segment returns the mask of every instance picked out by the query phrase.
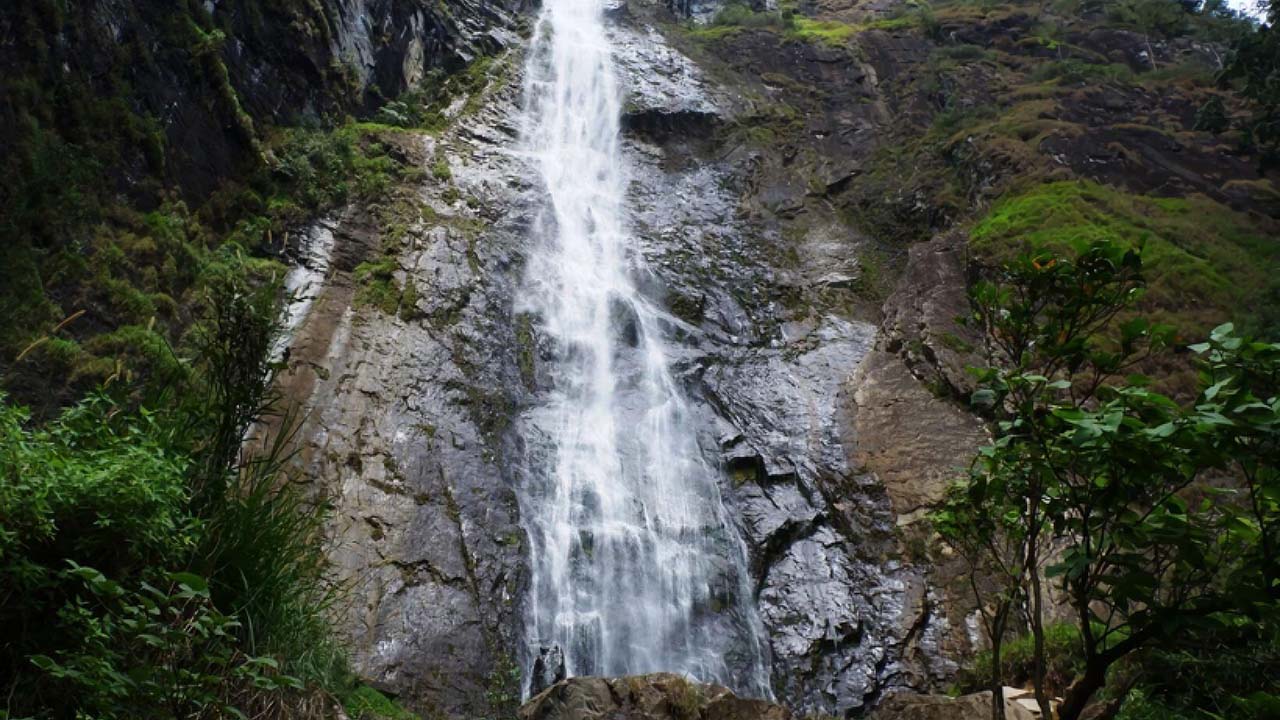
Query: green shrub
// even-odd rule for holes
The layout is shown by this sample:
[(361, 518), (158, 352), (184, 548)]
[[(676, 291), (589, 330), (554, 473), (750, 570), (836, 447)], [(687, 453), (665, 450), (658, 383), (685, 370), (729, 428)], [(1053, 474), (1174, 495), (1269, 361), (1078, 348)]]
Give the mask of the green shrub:
[[(1046, 685), (1051, 695), (1062, 695), (1068, 685), (1084, 667), (1078, 627), (1070, 623), (1046, 625), (1044, 629), (1047, 662), (1046, 673)], [(1004, 682), (1016, 685), (1024, 685), (1030, 682), (1033, 676), (1034, 650), (1034, 639), (1030, 634), (1004, 641), (1001, 652), (1001, 675)], [(988, 674), (991, 664), (990, 651), (979, 652), (962, 670), (957, 678), (957, 682), (964, 692), (975, 692), (990, 689), (990, 681)]]
[(251, 657), (238, 650), (238, 621), (214, 608), (205, 580), (191, 573), (168, 573), (154, 585), (143, 580), (136, 589), (120, 585), (94, 569), (73, 564), (64, 576), (80, 580), (89, 593), (78, 593), (60, 614), (60, 620), (79, 637), (79, 643), (50, 655), (34, 654), (30, 662), (75, 700), (77, 715), (112, 720), (130, 720), (141, 717), (206, 718), (246, 716), (237, 705), (253, 702), (254, 695), (304, 688), (300, 679), (280, 673), (278, 662), (268, 657)]
[(16, 716), (201, 718), (233, 715), (235, 707), (254, 717), (289, 717), (322, 688), (339, 691), (350, 683), (345, 657), (334, 641), (328, 614), (337, 590), (326, 582), (326, 556), (321, 531), (326, 506), (302, 495), (282, 476), (292, 438), (287, 417), (268, 445), (245, 452), (246, 432), (272, 410), (266, 349), (275, 328), (274, 287), (247, 288), (231, 273), (211, 279), (208, 315), (197, 325), (193, 342), (200, 350), (194, 371), (176, 376), (173, 391), (151, 397), (159, 412), (137, 406), (124, 379), (114, 384), (116, 397), (96, 392), (44, 425), (34, 424), (28, 412), (0, 397), (0, 634), (0, 665), (18, 670), (0, 686)]
[(400, 707), (392, 700), (375, 689), (366, 685), (358, 685), (343, 696), (344, 710), (352, 720), (417, 720), (417, 716)]
[(355, 298), (355, 304), (373, 306), (387, 314), (395, 314), (400, 304), (402, 291), (394, 276), (398, 266), (395, 257), (384, 257), (376, 261), (367, 261), (355, 267), (354, 278), (359, 286)]
[(1173, 645), (1150, 650), (1139, 659), (1135, 671), (1140, 679), (1139, 687), (1125, 702), (1120, 717), (1126, 720), (1154, 720), (1158, 718), (1195, 718), (1199, 720), (1221, 717), (1243, 720), (1261, 720), (1280, 716), (1276, 711), (1280, 688), (1280, 633), (1273, 627), (1243, 618), (1235, 618), (1233, 622), (1183, 633)]

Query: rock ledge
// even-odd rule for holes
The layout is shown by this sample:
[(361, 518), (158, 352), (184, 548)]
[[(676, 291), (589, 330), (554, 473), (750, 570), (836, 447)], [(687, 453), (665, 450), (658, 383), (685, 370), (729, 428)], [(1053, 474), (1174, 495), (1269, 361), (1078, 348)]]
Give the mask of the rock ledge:
[(561, 681), (528, 701), (518, 712), (519, 720), (711, 720), (792, 720), (793, 716), (786, 708), (764, 700), (739, 698), (725, 687), (693, 682), (675, 674), (659, 673), (649, 675), (614, 678), (578, 677)]

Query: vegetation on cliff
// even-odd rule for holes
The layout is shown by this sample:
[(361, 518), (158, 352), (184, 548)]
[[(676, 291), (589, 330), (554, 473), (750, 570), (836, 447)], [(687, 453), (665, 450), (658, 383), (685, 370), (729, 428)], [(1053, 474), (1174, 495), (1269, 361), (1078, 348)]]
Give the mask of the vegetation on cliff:
[[(1139, 253), (1105, 238), (1077, 249), (1019, 256), (973, 290), (973, 323), (982, 329), (986, 362), (972, 404), (991, 419), (996, 441), (982, 449), (966, 481), (956, 486), (933, 522), (952, 548), (971, 563), (973, 588), (991, 647), (988, 676), (995, 691), (1010, 680), (1001, 645), (1025, 611), (1031, 637), (1029, 678), (1047, 716), (1051, 691), (1065, 696), (1054, 717), (1075, 720), (1105, 691), (1102, 713), (1114, 717), (1134, 686), (1143, 686), (1146, 705), (1170, 689), (1185, 706), (1167, 712), (1219, 712), (1234, 717), (1269, 717), (1280, 700), (1272, 675), (1226, 680), (1201, 663), (1199, 686), (1174, 688), (1145, 674), (1152, 666), (1178, 666), (1188, 658), (1222, 655), (1224, 674), (1241, 654), (1262, 665), (1274, 662), (1280, 615), (1280, 386), (1280, 345), (1239, 337), (1229, 323), (1213, 330), (1206, 342), (1190, 346), (1199, 368), (1198, 396), (1186, 407), (1152, 389), (1150, 380), (1132, 370), (1174, 343), (1172, 328), (1125, 316), (1145, 286)], [(1048, 643), (1048, 606), (1055, 601), (1073, 609), (1075, 627), (1067, 642)], [(1055, 687), (1049, 687), (1050, 665), (1057, 666)]]
[[(1280, 331), (1276, 187), (1258, 168), (1275, 160), (1276, 36), (1210, 5), (1161, 0), (1016, 2), (950, 0), (870, 14), (785, 3), (776, 12), (729, 3), (709, 25), (682, 29), (689, 41), (749, 81), (751, 110), (723, 134), (761, 153), (763, 171), (801, 175), (802, 203), (829, 206), (874, 237), (857, 288), (878, 300), (906, 243), (958, 227), (970, 241), (975, 271), (998, 273), (974, 295), (993, 362), (974, 404), (992, 420), (998, 436), (937, 523), (957, 547), (1004, 573), (976, 577), (995, 645), (979, 678), (1030, 681), (1068, 696), (1067, 716), (1100, 697), (1126, 717), (1267, 716), (1280, 689), (1260, 682), (1276, 667), (1276, 346), (1247, 340), (1219, 324), (1232, 318), (1241, 333), (1274, 338)], [(89, 22), (61, 2), (17, 2), (24, 70), (5, 77), (0, 177), (0, 481), (0, 654), (8, 703), (0, 717), (140, 717), (280, 716), (327, 712), (335, 693), (353, 716), (401, 714), (391, 702), (349, 678), (323, 615), (334, 591), (323, 582), (322, 501), (290, 491), (279, 444), (243, 456), (239, 442), (260, 419), (287, 429), (265, 389), (272, 369), (265, 354), (282, 274), (298, 224), (349, 201), (386, 203), (389, 187), (409, 178), (451, 182), (443, 157), (425, 171), (403, 161), (400, 130), (440, 131), (452, 111), (472, 109), (500, 63), (482, 58), (463, 73), (430, 73), (421, 87), (369, 110), (370, 124), (344, 117), (362, 103), (352, 87), (308, 125), (278, 126), (240, 94), (224, 56), (232, 32), (192, 2), (165, 16), (160, 51), (133, 37), (102, 61), (106, 74), (66, 73), (48, 39)], [(199, 143), (168, 136), (127, 66), (177, 72), (227, 142), (203, 158)], [(355, 266), (356, 303), (411, 317), (419, 287), (396, 282), (396, 263), (386, 251)], [(839, 156), (813, 139), (860, 134), (820, 118), (891, 116), (882, 138)], [(847, 94), (849, 74), (827, 78), (828, 67), (877, 69), (875, 93)], [(298, 2), (277, 8), (318, 39), (332, 30)], [(1079, 616), (1057, 625), (1044, 617), (1037, 599), (1057, 592)], [(1173, 401), (1127, 372), (1137, 359), (1172, 383)], [(1033, 597), (1032, 636), (1014, 638), (1008, 614)], [(338, 63), (324, 70), (322, 85), (351, 85), (351, 68)], [(797, 81), (785, 59), (822, 70)], [(1185, 341), (1202, 336), (1210, 341), (1188, 354)], [(1176, 336), (1133, 318), (1176, 326)]]
[[(833, 205), (870, 238), (877, 276), (892, 272), (910, 242), (943, 236), (966, 239), (979, 314), (992, 347), (1008, 343), (976, 398), (997, 436), (939, 522), (958, 546), (982, 556), (974, 587), (993, 632), (1013, 653), (987, 653), (964, 683), (971, 690), (988, 686), (993, 674), (1008, 683), (1041, 681), (1073, 717), (1087, 701), (1126, 717), (1269, 717), (1279, 688), (1242, 667), (1275, 669), (1276, 637), (1273, 559), (1276, 523), (1274, 451), (1275, 346), (1244, 337), (1277, 338), (1277, 190), (1274, 182), (1275, 32), (1236, 15), (1220, 2), (1044, 0), (1001, 1), (941, 0), (933, 3), (728, 5), (706, 25), (677, 29), (716, 71), (754, 92), (748, 118), (728, 133), (760, 158), (762, 185), (797, 176), (808, 192), (783, 207), (801, 237), (806, 214)], [(1027, 605), (1036, 596), (1079, 617), (1064, 618)], [(969, 406), (951, 382), (935, 391)], [(927, 351), (907, 362), (937, 363)], [(1211, 337), (1198, 354), (1187, 344)], [(1080, 518), (1115, 520), (1102, 528)], [(957, 339), (955, 353), (976, 351)], [(926, 365), (918, 378), (941, 372)]]
[[(0, 296), (0, 631), (0, 717), (332, 717), (340, 705), (351, 718), (412, 717), (390, 700), (353, 679), (329, 615), (341, 589), (330, 585), (323, 534), (326, 500), (289, 482), (291, 426), (287, 405), (270, 390), (276, 366), (268, 355), (277, 327), (285, 270), (298, 251), (298, 232), (317, 217), (356, 200), (373, 209), (393, 241), (408, 209), (394, 186), (429, 177), (405, 152), (404, 128), (438, 132), (456, 113), (469, 111), (501, 65), (484, 57), (461, 72), (434, 71), (392, 103), (381, 86), (360, 87), (350, 68), (337, 63), (311, 75), (335, 33), (317, 3), (240, 4), (211, 15), (206, 3), (131, 3), (109, 23), (88, 5), (22, 0), (0, 11), (4, 76), (0, 83)], [(372, 260), (357, 301), (394, 309), (417, 288), (396, 286)], [(297, 33), (310, 39), (295, 50), (275, 50)], [(261, 63), (244, 75), (246, 58), (256, 53)], [(119, 42), (104, 51), (102, 37), (114, 33)], [(376, 122), (358, 122), (347, 113), (362, 111)]]

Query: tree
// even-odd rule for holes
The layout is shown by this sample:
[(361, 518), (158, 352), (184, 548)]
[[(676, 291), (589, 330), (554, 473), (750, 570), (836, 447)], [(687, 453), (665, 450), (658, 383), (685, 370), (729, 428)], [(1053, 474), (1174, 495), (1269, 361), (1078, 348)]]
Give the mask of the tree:
[(1036, 648), (1033, 676), (1038, 704), (1047, 718), (1050, 710), (1045, 684), (1042, 569), (1050, 536), (1050, 491), (1055, 481), (1044, 424), (1044, 408), (1061, 395), (1078, 404), (1089, 403), (1106, 381), (1147, 354), (1152, 329), (1132, 323), (1118, 350), (1098, 348), (1100, 333), (1136, 296), (1142, 284), (1139, 254), (1100, 242), (1074, 258), (1022, 256), (1000, 270), (998, 281), (978, 283), (971, 293), (974, 314), (967, 321), (982, 328), (988, 367), (976, 372), (983, 387), (974, 395), (973, 404), (991, 417), (995, 441), (980, 452), (965, 483), (956, 488), (935, 521), (944, 539), (965, 558), (987, 570), (996, 589), (984, 593), (975, 580), (974, 588), (992, 649), (993, 717), (1001, 717), (1000, 646), (1013, 608), (1021, 598), (1029, 603), (1028, 618)]
[(1254, 114), (1247, 131), (1248, 139), (1262, 151), (1261, 165), (1265, 168), (1275, 164), (1280, 146), (1280, 30), (1275, 29), (1280, 17), (1280, 0), (1271, 0), (1268, 13), (1269, 23), (1260, 25), (1240, 39), (1222, 75), (1222, 81), (1238, 83), (1241, 94), (1255, 103)]
[[(1144, 377), (1123, 375), (1170, 341), (1172, 332), (1139, 319), (1119, 320), (1141, 289), (1138, 254), (1099, 243), (1071, 259), (1056, 257), (1023, 258), (1005, 267), (997, 283), (978, 284), (974, 292), (975, 317), (987, 337), (989, 367), (979, 373), (983, 386), (973, 399), (992, 416), (996, 440), (981, 452), (967, 481), (955, 488), (935, 520), (945, 540), (994, 574), (998, 591), (978, 594), (999, 609), (1016, 597), (1025, 597), (1035, 646), (1037, 696), (1044, 707), (1043, 579), (1052, 581), (1076, 614), (1084, 663), (1059, 710), (1060, 719), (1076, 720), (1108, 681), (1109, 670), (1137, 651), (1165, 643), (1181, 634), (1242, 616), (1273, 617), (1280, 588), (1275, 552), (1280, 545), (1280, 488), (1275, 469), (1280, 406), (1275, 390), (1280, 346), (1237, 339), (1229, 325), (1218, 329), (1206, 345), (1194, 347), (1205, 356), (1201, 395), (1189, 410), (1151, 389)], [(993, 688), (999, 687), (999, 624), (991, 623)], [(1117, 712), (1119, 700), (1103, 711)]]

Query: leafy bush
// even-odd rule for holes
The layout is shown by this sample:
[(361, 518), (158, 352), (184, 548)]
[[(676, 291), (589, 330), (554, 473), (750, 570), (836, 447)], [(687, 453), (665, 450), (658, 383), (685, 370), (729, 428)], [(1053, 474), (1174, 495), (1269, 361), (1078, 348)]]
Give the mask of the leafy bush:
[[(1047, 665), (1046, 670), (1046, 688), (1052, 695), (1061, 696), (1070, 682), (1084, 669), (1079, 629), (1072, 623), (1048, 624), (1044, 629)], [(1034, 639), (1029, 635), (1023, 635), (1005, 642), (1002, 648), (1000, 671), (1004, 681), (1017, 686), (1024, 686), (1033, 679)], [(976, 692), (988, 689), (991, 658), (990, 651), (984, 651), (977, 654), (957, 677), (957, 683), (964, 692)]]
[(204, 579), (188, 573), (169, 573), (159, 587), (142, 581), (136, 589), (127, 589), (94, 569), (73, 564), (64, 575), (82, 580), (90, 595), (78, 595), (60, 612), (60, 619), (81, 638), (78, 645), (56, 653), (56, 658), (41, 654), (32, 656), (31, 662), (76, 699), (76, 712), (107, 720), (121, 720), (165, 714), (175, 718), (211, 718), (246, 715), (236, 706), (256, 693), (303, 689), (302, 681), (279, 672), (280, 663), (269, 657), (250, 657), (239, 651), (236, 632), (240, 623), (214, 608)]
[(296, 490), (282, 475), (291, 439), (287, 417), (267, 445), (247, 451), (242, 439), (273, 407), (266, 349), (275, 330), (274, 286), (248, 288), (229, 274), (210, 284), (210, 312), (191, 335), (201, 359), (172, 392), (154, 398), (162, 411), (132, 405), (127, 388), (95, 393), (43, 426), (33, 423), (28, 412), (0, 397), (0, 634), (0, 666), (17, 669), (0, 687), (17, 716), (127, 718), (308, 717), (325, 703), (323, 691), (341, 692), (351, 683), (345, 657), (333, 639), (327, 614), (337, 590), (325, 582), (324, 506)]
[(1140, 683), (1135, 695), (1125, 700), (1121, 717), (1131, 720), (1144, 720), (1148, 718), (1183, 717), (1202, 719), (1218, 717), (1246, 720), (1280, 717), (1276, 712), (1276, 703), (1280, 693), (1280, 631), (1273, 625), (1239, 617), (1232, 621), (1185, 633), (1168, 645), (1144, 654), (1136, 665)]

